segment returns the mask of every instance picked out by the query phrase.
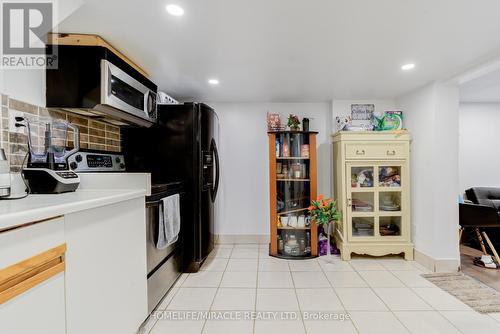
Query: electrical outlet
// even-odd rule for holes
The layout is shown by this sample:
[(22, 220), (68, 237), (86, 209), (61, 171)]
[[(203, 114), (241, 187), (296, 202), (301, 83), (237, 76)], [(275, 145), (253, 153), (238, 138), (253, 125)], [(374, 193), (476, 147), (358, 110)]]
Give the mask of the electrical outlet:
[(25, 117), (24, 113), (19, 111), (11, 110), (9, 110), (9, 132), (14, 133), (22, 133), (20, 134), (26, 133), (26, 128), (24, 127), (16, 127), (15, 124), (17, 123), (16, 118), (17, 117)]

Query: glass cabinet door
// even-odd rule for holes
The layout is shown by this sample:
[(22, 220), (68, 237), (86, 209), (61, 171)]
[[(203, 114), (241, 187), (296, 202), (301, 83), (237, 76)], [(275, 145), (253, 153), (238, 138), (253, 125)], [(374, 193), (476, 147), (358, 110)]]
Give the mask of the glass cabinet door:
[(384, 238), (388, 238), (401, 237), (403, 234), (403, 218), (402, 213), (404, 209), (404, 197), (403, 188), (405, 180), (403, 178), (405, 166), (397, 163), (379, 164), (378, 167), (378, 211), (379, 215), (378, 230), (379, 237)]
[(351, 164), (347, 164), (347, 172), (350, 177), (350, 184), (348, 184), (348, 210), (347, 217), (349, 237), (353, 239), (360, 238), (373, 238), (377, 234), (376, 223), (377, 198), (376, 187), (376, 165)]
[(378, 163), (347, 163), (347, 173), (350, 177), (350, 184), (347, 184), (347, 212), (346, 219), (348, 231), (348, 237), (352, 240), (366, 240), (371, 238), (379, 240), (386, 238), (397, 238), (404, 235), (403, 213), (405, 202), (403, 189), (405, 180), (402, 178), (406, 167), (402, 164), (393, 162), (387, 163)]

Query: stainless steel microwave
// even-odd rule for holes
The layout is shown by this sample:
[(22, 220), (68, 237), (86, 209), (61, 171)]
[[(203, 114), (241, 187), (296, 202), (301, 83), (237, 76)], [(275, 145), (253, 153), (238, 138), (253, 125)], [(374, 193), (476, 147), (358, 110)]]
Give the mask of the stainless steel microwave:
[(132, 66), (125, 60), (105, 47), (95, 46), (58, 45), (58, 68), (46, 69), (46, 94), (47, 108), (56, 108), (65, 109), (75, 113), (103, 120), (115, 125), (136, 125), (148, 127), (156, 123), (157, 118), (156, 107), (156, 98), (157, 86), (142, 73)]
[(133, 115), (154, 123), (157, 119), (156, 106), (156, 92), (154, 92), (147, 87), (107, 60), (101, 59), (101, 105), (110, 106), (122, 111)]

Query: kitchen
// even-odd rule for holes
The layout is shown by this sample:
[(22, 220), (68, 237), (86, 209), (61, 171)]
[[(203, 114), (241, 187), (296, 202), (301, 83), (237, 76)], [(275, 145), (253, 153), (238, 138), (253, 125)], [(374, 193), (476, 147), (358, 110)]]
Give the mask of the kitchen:
[[(268, 333), (283, 330), (292, 333), (315, 333), (327, 330), (354, 333), (395, 332), (422, 332), (421, 324), (448, 333), (464, 331), (456, 314), (496, 331), (500, 321), (492, 315), (478, 315), (467, 304), (429, 282), (424, 276), (436, 272), (458, 272), (455, 225), (441, 226), (445, 241), (429, 239), (431, 226), (422, 219), (423, 184), (436, 183), (434, 174), (423, 182), (422, 146), (428, 131), (444, 136), (438, 125), (428, 126), (416, 109), (411, 92), (450, 73), (459, 73), (480, 57), (471, 56), (437, 73), (436, 64), (381, 22), (385, 19), (402, 24), (412, 10), (392, 0), (383, 1), (396, 9), (392, 15), (376, 4), (305, 3), (224, 1), (203, 4), (192, 1), (150, 1), (45, 0), (35, 5), (18, 1), (3, 1), (4, 28), (2, 58), (19, 61), (4, 63), (0, 73), (0, 326), (8, 333), (226, 333)], [(451, 43), (435, 48), (449, 57), (462, 51), (461, 45)], [(443, 8), (422, 7), (414, 17), (447, 13)], [(455, 195), (451, 190), (447, 206), (442, 212), (454, 211)], [(429, 32), (415, 23), (415, 32), (431, 39)], [(465, 4), (454, 13), (461, 17), (472, 10)], [(26, 63), (32, 53), (43, 62)], [(453, 23), (465, 33), (469, 24)], [(378, 22), (372, 36), (370, 20)], [(391, 50), (395, 42), (404, 52)], [(394, 300), (393, 295), (401, 295), (404, 303)]]

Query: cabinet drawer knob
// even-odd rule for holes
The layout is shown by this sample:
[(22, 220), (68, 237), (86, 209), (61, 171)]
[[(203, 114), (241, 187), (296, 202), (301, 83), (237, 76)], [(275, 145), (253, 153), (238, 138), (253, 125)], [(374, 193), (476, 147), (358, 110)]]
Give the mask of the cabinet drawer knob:
[(359, 155), (365, 155), (365, 150), (356, 150), (356, 154)]
[(388, 150), (387, 152), (387, 156), (388, 155), (392, 156), (396, 154), (396, 151), (394, 150)]
[(348, 198), (347, 201), (348, 202), (347, 205), (349, 207), (353, 206), (352, 205), (352, 199), (350, 198)]

